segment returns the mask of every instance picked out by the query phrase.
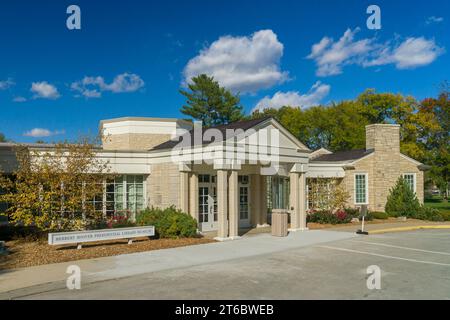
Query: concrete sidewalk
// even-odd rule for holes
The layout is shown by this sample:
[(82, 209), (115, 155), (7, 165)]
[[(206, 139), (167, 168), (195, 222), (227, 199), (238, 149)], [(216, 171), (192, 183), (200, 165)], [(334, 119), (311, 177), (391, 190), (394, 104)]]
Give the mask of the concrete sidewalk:
[(102, 281), (127, 277), (159, 271), (182, 268), (218, 262), (264, 255), (324, 243), (357, 237), (354, 233), (314, 230), (312, 231), (291, 233), (285, 238), (277, 238), (267, 234), (260, 234), (245, 236), (240, 240), (199, 245), (161, 250), (70, 262), (19, 269), (0, 271), (0, 299), (12, 298), (11, 291), (27, 288), (27, 293), (43, 291), (46, 287), (57, 288), (64, 288), (68, 274), (66, 274), (67, 266), (76, 265), (80, 267), (82, 272), (82, 284), (92, 283)]

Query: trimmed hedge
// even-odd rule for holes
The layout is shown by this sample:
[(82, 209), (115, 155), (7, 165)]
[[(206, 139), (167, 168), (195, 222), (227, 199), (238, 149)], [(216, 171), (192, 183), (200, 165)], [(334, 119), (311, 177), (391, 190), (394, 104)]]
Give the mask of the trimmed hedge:
[(155, 233), (158, 238), (188, 238), (197, 236), (197, 221), (189, 215), (179, 210), (172, 206), (166, 209), (150, 208), (142, 211), (137, 215), (136, 224), (142, 226), (151, 225), (155, 226)]
[(377, 219), (384, 220), (389, 218), (389, 215), (387, 213), (383, 212), (370, 212), (370, 214), (374, 217), (372, 218)]

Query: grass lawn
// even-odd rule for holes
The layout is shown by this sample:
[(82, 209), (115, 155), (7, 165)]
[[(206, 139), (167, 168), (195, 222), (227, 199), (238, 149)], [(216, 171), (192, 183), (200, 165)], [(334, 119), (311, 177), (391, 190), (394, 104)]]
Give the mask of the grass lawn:
[(450, 202), (446, 201), (439, 197), (435, 197), (431, 198), (425, 199), (425, 206), (428, 207), (437, 209), (445, 213), (446, 214), (450, 215)]

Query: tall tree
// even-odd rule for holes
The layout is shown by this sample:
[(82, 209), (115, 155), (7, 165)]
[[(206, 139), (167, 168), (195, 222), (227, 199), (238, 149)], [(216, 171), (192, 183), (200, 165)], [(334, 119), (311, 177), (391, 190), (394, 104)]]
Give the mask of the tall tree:
[(6, 138), (4, 134), (0, 132), (0, 142), (6, 142), (7, 141)]
[(182, 113), (202, 122), (204, 126), (211, 126), (225, 124), (239, 120), (243, 118), (243, 108), (240, 104), (240, 99), (238, 95), (234, 95), (228, 90), (220, 86), (218, 82), (212, 77), (203, 74), (196, 77), (192, 78), (192, 82), (188, 86), (189, 91), (180, 90), (180, 93), (187, 98), (186, 105), (183, 106), (181, 110)]

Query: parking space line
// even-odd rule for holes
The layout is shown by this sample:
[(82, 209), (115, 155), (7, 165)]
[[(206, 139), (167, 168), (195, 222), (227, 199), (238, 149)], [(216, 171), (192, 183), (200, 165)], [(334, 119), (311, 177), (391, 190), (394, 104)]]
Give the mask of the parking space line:
[(352, 242), (362, 243), (367, 244), (381, 246), (395, 248), (407, 250), (422, 252), (436, 254), (445, 255), (450, 256), (450, 253), (446, 252), (432, 251), (421, 249), (406, 247), (399, 246), (381, 243), (373, 242), (362, 241), (354, 240), (349, 240)]
[(318, 246), (319, 248), (323, 248), (333, 250), (343, 251), (346, 252), (363, 254), (368, 255), (375, 256), (392, 259), (406, 261), (418, 263), (427, 264), (437, 265), (450, 267), (450, 264), (436, 262), (419, 260), (406, 258), (399, 257), (386, 255), (373, 253), (369, 252), (355, 250), (336, 247), (326, 246)]

